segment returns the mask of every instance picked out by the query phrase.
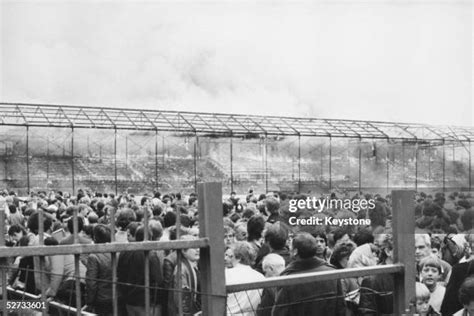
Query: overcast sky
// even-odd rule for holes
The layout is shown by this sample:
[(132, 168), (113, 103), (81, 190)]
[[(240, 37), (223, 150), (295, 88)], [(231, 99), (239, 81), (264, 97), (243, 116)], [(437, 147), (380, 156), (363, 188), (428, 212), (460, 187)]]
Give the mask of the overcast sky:
[(471, 1), (317, 1), (120, 1), (1, 1), (1, 69), (0, 101), (38, 103), (92, 105), (233, 113), (302, 116), (430, 123), (434, 124), (473, 125), (473, 6)]

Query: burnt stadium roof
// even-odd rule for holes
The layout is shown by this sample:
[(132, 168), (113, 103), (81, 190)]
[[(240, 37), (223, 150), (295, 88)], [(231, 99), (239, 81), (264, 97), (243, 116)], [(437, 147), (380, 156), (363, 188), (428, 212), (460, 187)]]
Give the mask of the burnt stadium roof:
[(443, 126), (413, 123), (404, 123), (334, 119), (266, 116), (157, 110), (124, 109), (119, 108), (41, 104), (9, 103), (0, 103), (0, 125), (15, 126), (110, 129), (161, 131), (165, 131), (222, 136), (248, 137), (263, 136), (306, 136), (352, 138), (392, 139), (396, 140), (413, 141), (427, 140), (432, 141), (463, 141), (470, 142), (474, 137), (474, 127)]

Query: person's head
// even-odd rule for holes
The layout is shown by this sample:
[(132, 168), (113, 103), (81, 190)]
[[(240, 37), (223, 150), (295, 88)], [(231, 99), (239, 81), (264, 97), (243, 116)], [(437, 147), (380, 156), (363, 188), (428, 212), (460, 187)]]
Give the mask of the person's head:
[(271, 253), (269, 254), (263, 258), (262, 264), (262, 268), (266, 277), (272, 277), (280, 275), (281, 273), (285, 268), (285, 262), (284, 258), (277, 254)]
[(59, 244), (59, 242), (53, 237), (48, 237), (44, 239), (44, 245), (47, 246), (55, 246)]
[[(198, 248), (189, 248), (187, 249), (182, 249), (181, 251), (184, 258), (191, 262), (195, 262), (194, 263), (198, 261), (200, 257), (200, 249)], [(196, 240), (197, 238), (193, 236), (189, 235), (185, 235), (180, 238), (182, 240)]]
[(355, 247), (353, 243), (339, 243), (335, 246), (329, 262), (337, 268), (340, 269), (346, 268), (350, 256), (353, 251), (354, 251)]
[(140, 223), (138, 222), (130, 222), (126, 229), (127, 231), (127, 238), (129, 242), (133, 242), (136, 241), (135, 236), (137, 230), (140, 225)]
[(416, 313), (417, 313), (421, 315), (426, 315), (429, 309), (430, 292), (428, 288), (423, 284), (419, 282), (416, 282), (416, 306), (415, 304), (416, 309)]
[[(78, 229), (77, 233), (83, 231), (84, 225), (84, 220), (81, 216), (77, 216), (77, 224)], [(74, 232), (74, 226), (73, 217), (70, 217), (68, 221), (67, 222), (67, 226), (68, 230), (72, 235)]]
[(462, 284), (459, 290), (459, 296), (458, 294), (459, 301), (467, 311), (468, 311), (469, 315), (474, 315), (474, 276), (469, 276), (471, 277), (466, 278)]
[(438, 258), (434, 256), (428, 256), (421, 260), (419, 265), (421, 269), (420, 276), (422, 281), (428, 288), (433, 289), (436, 285), (439, 280), (442, 273), (442, 268), (440, 262)]
[(418, 264), (423, 258), (428, 257), (431, 253), (431, 240), (429, 235), (427, 234), (416, 234), (415, 237), (415, 259)]
[(364, 228), (357, 231), (353, 239), (357, 246), (360, 246), (367, 243), (373, 243), (375, 242), (375, 238), (371, 231), (367, 229)]
[(225, 225), (227, 226), (224, 226), (224, 240), (225, 246), (229, 246), (233, 244), (235, 241), (235, 233), (233, 228), (229, 226)]
[(117, 226), (120, 230), (125, 231), (129, 223), (133, 221), (136, 221), (136, 216), (135, 212), (132, 209), (126, 208), (119, 211), (116, 222)]
[(278, 214), (278, 211), (280, 207), (280, 203), (279, 202), (276, 198), (272, 197), (270, 197), (266, 199), (265, 204), (265, 208), (268, 214), (269, 215), (273, 215)]
[(342, 228), (338, 228), (340, 229), (335, 230), (333, 234), (333, 239), (335, 246), (341, 243), (346, 243), (350, 241), (351, 241), (351, 239), (346, 229)]
[(233, 268), (235, 264), (239, 263), (235, 260), (235, 254), (234, 256), (233, 248), (229, 246), (230, 247), (226, 247), (224, 258), (225, 267), (228, 268)]
[(100, 244), (107, 243), (111, 241), (111, 231), (109, 227), (105, 225), (101, 224), (98, 224), (94, 226), (93, 231), (93, 239), (96, 244)]
[(18, 224), (13, 224), (15, 225), (10, 226), (8, 230), (8, 234), (12, 240), (14, 240), (17, 244), (23, 236), (26, 236), (26, 229), (22, 226)]
[(355, 249), (351, 254), (348, 261), (347, 266), (349, 268), (357, 268), (362, 267), (373, 266), (378, 263), (378, 249), (375, 245), (371, 244), (363, 244)]
[(230, 246), (232, 250), (234, 258), (231, 260), (232, 266), (233, 268), (238, 263), (251, 266), (254, 262), (256, 257), (256, 254), (254, 248), (247, 242), (236, 242)]
[(296, 234), (292, 242), (292, 252), (294, 256), (303, 259), (307, 259), (312, 257), (316, 255), (317, 249), (317, 243), (315, 238), (310, 234), (305, 232), (301, 232)]
[(431, 253), (435, 256), (441, 259), (441, 254), (442, 256), (441, 249), (441, 240), (437, 238), (433, 238), (432, 236), (431, 241)]
[[(39, 232), (39, 213), (35, 212), (28, 218), (27, 227), (33, 234), (37, 235)], [(52, 224), (52, 220), (48, 217), (44, 215), (43, 216), (43, 226), (44, 232), (48, 231), (51, 228)]]
[(319, 256), (324, 256), (327, 246), (327, 237), (324, 231), (320, 230), (316, 232), (311, 235), (315, 238), (316, 244), (316, 256), (321, 257)]
[(172, 226), (176, 224), (176, 213), (172, 212), (167, 212), (164, 216), (164, 227), (167, 228)]
[(268, 227), (265, 232), (265, 242), (269, 245), (272, 250), (279, 250), (284, 249), (285, 246), (288, 238), (288, 230), (285, 226), (280, 223), (282, 222), (276, 222)]
[(379, 245), (376, 245), (380, 251), (379, 256), (380, 263), (381, 262), (387, 263), (387, 261), (393, 261), (393, 248), (394, 250), (393, 236), (390, 234), (381, 234), (377, 236), (379, 241)]
[(240, 222), (236, 224), (234, 228), (235, 236), (236, 240), (239, 241), (246, 241), (247, 239), (247, 223), (245, 222)]
[(248, 241), (253, 241), (258, 240), (262, 238), (262, 233), (265, 227), (265, 221), (263, 217), (261, 216), (252, 216), (249, 220), (247, 224), (247, 227)]

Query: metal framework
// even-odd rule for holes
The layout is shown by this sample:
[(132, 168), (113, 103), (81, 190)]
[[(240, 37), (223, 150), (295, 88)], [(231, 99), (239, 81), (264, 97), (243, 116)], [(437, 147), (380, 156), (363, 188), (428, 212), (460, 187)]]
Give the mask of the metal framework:
[(464, 127), (441, 126), (413, 123), (396, 123), (390, 122), (288, 117), (247, 115), (153, 110), (145, 110), (63, 105), (13, 103), (0, 103), (0, 125), (21, 126), (76, 128), (170, 131), (180, 133), (204, 134), (241, 137), (250, 136), (308, 136), (350, 138), (393, 139), (416, 142), (420, 140), (468, 142), (474, 140), (474, 127)]

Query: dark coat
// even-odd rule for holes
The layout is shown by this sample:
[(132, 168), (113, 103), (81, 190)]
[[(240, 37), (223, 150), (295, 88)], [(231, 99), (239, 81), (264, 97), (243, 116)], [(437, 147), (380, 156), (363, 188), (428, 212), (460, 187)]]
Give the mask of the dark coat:
[[(145, 266), (145, 251), (139, 250), (135, 251), (125, 252), (120, 253), (117, 269), (117, 276), (119, 284), (119, 292), (125, 304), (136, 306), (145, 306), (145, 292), (144, 288), (145, 280), (143, 267)], [(162, 263), (159, 254), (154, 251), (150, 251), (149, 256), (150, 297), (151, 305), (161, 305), (163, 301), (163, 286)]]
[[(272, 315), (275, 316), (303, 316), (310, 315), (314, 316), (345, 315), (345, 305), (341, 285), (339, 280), (332, 280), (328, 281), (317, 281), (296, 285), (283, 287), (278, 289)], [(290, 263), (288, 267), (280, 275), (290, 275), (314, 272), (331, 271), (335, 269), (324, 261), (315, 257), (305, 259), (298, 259)]]
[(447, 285), (445, 294), (440, 311), (442, 315), (450, 316), (458, 311), (463, 308), (463, 305), (459, 302), (458, 297), (458, 291), (461, 285), (466, 278), (470, 275), (474, 275), (474, 260), (470, 260), (470, 261), (454, 265), (452, 268), (451, 276)]
[(359, 310), (361, 315), (369, 315), (373, 316), (388, 315), (393, 315), (394, 283), (392, 275), (383, 274), (381, 275), (377, 275), (366, 277), (363, 280), (361, 284)]

